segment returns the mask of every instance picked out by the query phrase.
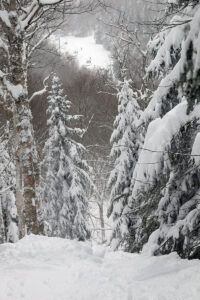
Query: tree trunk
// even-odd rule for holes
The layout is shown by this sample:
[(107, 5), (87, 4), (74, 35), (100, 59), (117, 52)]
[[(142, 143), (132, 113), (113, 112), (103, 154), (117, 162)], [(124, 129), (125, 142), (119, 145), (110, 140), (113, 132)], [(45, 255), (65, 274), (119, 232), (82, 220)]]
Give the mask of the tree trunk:
[(12, 26), (5, 28), (6, 35), (9, 42), (8, 45), (8, 51), (9, 55), (8, 62), (9, 74), (6, 78), (6, 82), (5, 82), (12, 105), (13, 123), (13, 128), (15, 140), (15, 152), (16, 174), (16, 204), (18, 212), (19, 222), (19, 238), (21, 238), (27, 233), (39, 234), (39, 228), (37, 220), (37, 211), (36, 188), (38, 181), (37, 159), (37, 155), (34, 143), (32, 123), (32, 117), (28, 100), (26, 63), (26, 47), (24, 43), (24, 39), (23, 32), (20, 31), (20, 27), (13, 3), (16, 1), (12, 1), (12, 5), (9, 10), (15, 13), (10, 14), (10, 22)]
[(101, 237), (102, 243), (104, 243), (106, 239), (105, 238), (105, 227), (104, 216), (103, 201), (102, 199), (100, 203), (98, 201), (99, 213), (100, 220), (101, 232)]
[(1, 199), (2, 201), (1, 196), (0, 194), (0, 244), (4, 243), (6, 239), (5, 236), (5, 227), (3, 215), (2, 204)]
[[(20, 84), (23, 88), (23, 92), (17, 100), (15, 99), (13, 111), (15, 137), (16, 159), (16, 173), (17, 181), (16, 199), (19, 217), (19, 233), (21, 239), (26, 233), (31, 233), (38, 234), (37, 213), (36, 186), (38, 183), (37, 157), (37, 155), (34, 145), (33, 131), (31, 123), (32, 121), (32, 117), (29, 105), (27, 89), (25, 83), (26, 82), (25, 77), (26, 72), (23, 70), (21, 70), (22, 74), (21, 73), (20, 83), (16, 80), (17, 78), (13, 78), (15, 81), (15, 85)], [(21, 60), (19, 51), (19, 61)]]

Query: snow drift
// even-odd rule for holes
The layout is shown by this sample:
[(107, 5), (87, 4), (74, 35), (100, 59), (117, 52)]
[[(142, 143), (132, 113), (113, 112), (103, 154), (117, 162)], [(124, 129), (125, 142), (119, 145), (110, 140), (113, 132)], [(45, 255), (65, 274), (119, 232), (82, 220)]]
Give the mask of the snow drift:
[(106, 248), (89, 242), (80, 242), (56, 238), (51, 238), (31, 235), (26, 237), (15, 244), (6, 244), (0, 245), (0, 299), (3, 300), (76, 300), (136, 300), (199, 300), (200, 296), (200, 260), (194, 260), (190, 261), (181, 259), (174, 253), (166, 256), (154, 257), (150, 257), (142, 255), (119, 252), (113, 252)]

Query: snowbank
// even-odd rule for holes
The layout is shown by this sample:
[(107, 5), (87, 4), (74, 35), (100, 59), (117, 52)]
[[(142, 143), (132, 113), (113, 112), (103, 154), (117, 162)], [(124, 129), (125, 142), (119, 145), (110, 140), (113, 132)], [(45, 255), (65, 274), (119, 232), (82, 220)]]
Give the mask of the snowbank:
[(112, 252), (104, 247), (81, 242), (67, 240), (56, 238), (51, 238), (35, 236), (29, 236), (15, 244), (6, 244), (0, 245), (0, 300), (6, 300), (10, 299), (15, 300), (95, 300), (200, 300), (200, 261), (196, 260), (190, 261), (186, 260), (182, 260), (174, 253), (167, 256), (155, 257), (119, 252)]

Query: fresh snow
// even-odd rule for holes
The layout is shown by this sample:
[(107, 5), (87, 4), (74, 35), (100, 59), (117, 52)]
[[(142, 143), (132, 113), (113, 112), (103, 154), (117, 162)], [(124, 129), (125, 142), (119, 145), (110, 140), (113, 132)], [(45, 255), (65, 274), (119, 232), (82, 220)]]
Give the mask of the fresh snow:
[[(182, 102), (177, 105), (167, 113), (165, 115), (161, 120), (161, 118), (157, 118), (151, 122), (148, 128), (146, 135), (144, 144), (136, 167), (133, 174), (133, 179), (134, 185), (132, 193), (133, 199), (135, 198), (139, 190), (143, 188), (146, 190), (154, 184), (155, 175), (158, 175), (161, 169), (163, 159), (165, 167), (167, 167), (169, 162), (168, 159), (168, 155), (167, 151), (172, 139), (179, 130), (183, 126), (194, 119), (200, 117), (200, 105), (196, 105), (196, 106), (191, 114), (187, 114), (187, 110), (188, 104), (184, 96)], [(199, 143), (197, 138), (193, 148), (193, 153), (198, 154), (197, 148)], [(196, 157), (196, 161), (199, 159)]]
[(0, 300), (7, 300), (87, 300), (196, 300), (200, 299), (200, 260), (182, 260), (174, 253), (166, 256), (152, 257), (136, 254), (131, 254), (120, 252), (113, 252), (105, 247), (94, 244), (90, 242), (80, 242), (57, 238), (51, 238), (31, 235), (26, 237), (15, 244), (4, 244), (0, 245)]
[(84, 66), (91, 69), (92, 68), (99, 68), (108, 69), (112, 62), (111, 61), (110, 52), (105, 49), (103, 45), (99, 44), (97, 44), (93, 35), (85, 37), (65, 36), (57, 36), (53, 35), (50, 39), (51, 42), (56, 45), (57, 49), (62, 53), (60, 54), (67, 54), (74, 56), (77, 60), (80, 67)]

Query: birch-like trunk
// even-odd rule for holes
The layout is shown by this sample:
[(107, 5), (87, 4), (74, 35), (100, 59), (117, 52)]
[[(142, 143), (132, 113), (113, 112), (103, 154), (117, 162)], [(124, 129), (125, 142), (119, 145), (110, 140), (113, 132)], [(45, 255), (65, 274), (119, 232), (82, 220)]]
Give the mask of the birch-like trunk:
[(28, 100), (27, 83), (26, 60), (26, 49), (24, 45), (24, 39), (23, 32), (20, 32), (20, 28), (15, 7), (15, 1), (12, 1), (12, 5), (10, 5), (10, 18), (11, 27), (5, 28), (6, 35), (9, 42), (8, 47), (9, 58), (8, 62), (9, 74), (6, 79), (6, 84), (9, 96), (12, 103), (13, 125), (15, 149), (16, 179), (16, 203), (18, 212), (19, 224), (18, 222), (19, 230), (19, 238), (22, 238), (27, 233), (39, 234), (39, 228), (37, 218), (37, 210), (36, 187), (38, 183), (37, 155), (34, 143), (32, 123), (32, 117)]

